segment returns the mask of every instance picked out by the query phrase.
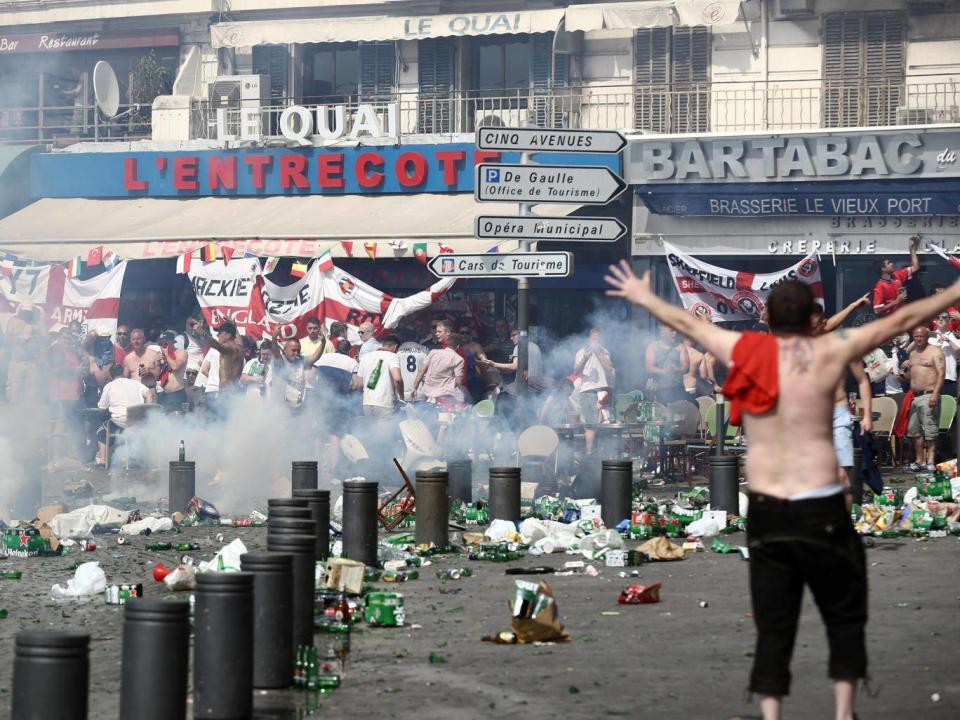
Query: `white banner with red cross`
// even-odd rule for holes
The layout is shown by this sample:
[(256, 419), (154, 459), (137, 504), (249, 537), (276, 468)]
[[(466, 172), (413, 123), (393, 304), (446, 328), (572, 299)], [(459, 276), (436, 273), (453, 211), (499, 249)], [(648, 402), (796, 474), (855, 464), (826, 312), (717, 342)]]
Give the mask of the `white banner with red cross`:
[(746, 321), (759, 319), (766, 305), (767, 298), (774, 287), (785, 281), (795, 280), (809, 284), (818, 303), (823, 307), (823, 290), (819, 255), (813, 252), (789, 268), (769, 273), (753, 273), (723, 268), (706, 263), (682, 252), (670, 244), (664, 242), (665, 253), (672, 276), (684, 308), (699, 317), (705, 316), (716, 322)]
[(434, 283), (430, 288), (405, 298), (395, 298), (361, 281), (354, 276), (331, 265), (321, 270), (322, 263), (316, 261), (301, 279), (288, 286), (277, 285), (262, 275), (258, 259), (233, 259), (227, 264), (220, 260), (191, 267), (189, 277), (198, 301), (208, 323), (214, 327), (227, 320), (236, 324), (242, 333), (257, 339), (265, 337), (281, 340), (305, 337), (307, 320), (316, 316), (327, 328), (335, 321), (347, 324), (350, 342), (359, 343), (358, 326), (365, 321), (373, 322), (376, 327), (394, 328), (405, 315), (430, 306), (451, 287), (456, 279), (448, 278)]
[(115, 333), (120, 304), (120, 296), (127, 263), (122, 262), (92, 278), (85, 280), (67, 278), (66, 269), (61, 265), (24, 265), (5, 261), (0, 264), (0, 316), (4, 322), (24, 305), (36, 308), (41, 314), (46, 327), (54, 332), (76, 320), (82, 325), (84, 332), (103, 327)]

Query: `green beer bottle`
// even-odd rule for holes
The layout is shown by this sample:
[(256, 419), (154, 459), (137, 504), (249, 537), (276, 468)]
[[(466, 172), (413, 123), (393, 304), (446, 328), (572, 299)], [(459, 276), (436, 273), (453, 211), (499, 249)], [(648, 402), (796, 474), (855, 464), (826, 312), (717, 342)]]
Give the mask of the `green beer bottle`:
[(305, 676), (305, 656), (306, 646), (302, 645), (297, 645), (294, 675), (294, 687), (301, 688), (304, 686)]
[(185, 444), (183, 440), (180, 440), (179, 444), (178, 453), (178, 460), (181, 462), (185, 462), (186, 457), (185, 454)]
[(370, 377), (366, 385), (367, 389), (374, 390), (377, 386), (380, 378), (383, 361), (384, 360), (380, 359), (377, 364), (370, 376)]
[(144, 546), (146, 550), (155, 551), (166, 551), (172, 549), (172, 544), (167, 542), (158, 542), (156, 543), (148, 543)]
[(315, 646), (308, 646), (308, 656), (306, 666), (306, 685), (308, 690), (314, 691), (319, 689), (319, 682), (318, 661), (317, 650)]
[(22, 577), (22, 572), (17, 570), (11, 570), (0, 573), (0, 579), (13, 580), (20, 580)]

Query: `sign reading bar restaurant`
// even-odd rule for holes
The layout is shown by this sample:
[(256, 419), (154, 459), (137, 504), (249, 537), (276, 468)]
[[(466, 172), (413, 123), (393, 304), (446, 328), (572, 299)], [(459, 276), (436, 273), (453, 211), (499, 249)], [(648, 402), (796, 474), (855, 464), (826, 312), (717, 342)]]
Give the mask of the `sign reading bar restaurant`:
[(68, 51), (177, 46), (180, 42), (177, 28), (158, 29), (144, 30), (60, 32), (56, 31), (25, 34), (0, 34), (0, 54), (51, 53)]

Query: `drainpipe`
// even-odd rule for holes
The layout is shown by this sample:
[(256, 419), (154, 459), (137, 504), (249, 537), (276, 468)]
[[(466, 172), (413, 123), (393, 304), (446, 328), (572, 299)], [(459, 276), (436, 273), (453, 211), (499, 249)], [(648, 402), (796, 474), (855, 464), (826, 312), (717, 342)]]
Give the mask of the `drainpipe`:
[(769, 130), (769, 99), (768, 95), (769, 89), (769, 8), (770, 0), (760, 0), (761, 24), (761, 54), (763, 85), (763, 109), (762, 113), (763, 125), (764, 130)]

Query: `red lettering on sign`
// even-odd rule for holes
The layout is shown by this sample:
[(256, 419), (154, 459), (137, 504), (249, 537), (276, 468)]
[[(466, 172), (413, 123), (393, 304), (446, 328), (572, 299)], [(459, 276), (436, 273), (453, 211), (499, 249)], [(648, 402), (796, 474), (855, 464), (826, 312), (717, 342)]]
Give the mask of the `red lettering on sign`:
[(259, 190), (265, 188), (265, 170), (272, 164), (272, 157), (268, 155), (249, 155), (244, 157), (244, 161), (250, 169), (252, 176), (252, 183), (254, 188)]
[(496, 162), (500, 160), (502, 154), (498, 151), (475, 150), (473, 156), (473, 161), (474, 165), (487, 162)]
[(133, 157), (128, 157), (124, 159), (124, 176), (123, 185), (125, 190), (132, 191), (146, 190), (148, 187), (148, 181), (137, 179), (137, 158)]
[(413, 187), (421, 184), (425, 181), (427, 174), (427, 164), (426, 160), (422, 154), (414, 152), (406, 152), (399, 155), (395, 163), (395, 173), (400, 184), (405, 187)]
[(178, 190), (197, 190), (199, 186), (198, 178), (198, 172), (199, 158), (195, 156), (178, 156), (173, 159), (173, 178), (174, 188)]
[(355, 173), (359, 186), (366, 188), (372, 188), (381, 186), (385, 177), (381, 171), (369, 171), (370, 166), (374, 166), (382, 168), (384, 164), (384, 160), (381, 154), (376, 152), (364, 152), (359, 155), (355, 162)]
[(207, 170), (208, 182), (208, 188), (214, 190), (222, 188), (232, 190), (237, 189), (237, 160), (236, 156), (221, 157), (213, 155), (208, 158)]
[(307, 158), (302, 155), (293, 154), (280, 156), (280, 185), (282, 189), (287, 189), (293, 186), (300, 189), (305, 189), (309, 187), (309, 183), (306, 176)]
[(317, 155), (318, 170), (318, 183), (321, 188), (344, 188), (343, 169), (343, 159), (344, 157), (342, 153), (329, 153)]
[(458, 164), (462, 162), (466, 156), (466, 151), (454, 150), (435, 151), (435, 158), (440, 162), (444, 175), (444, 184), (451, 187), (456, 186), (457, 182), (457, 178)]

